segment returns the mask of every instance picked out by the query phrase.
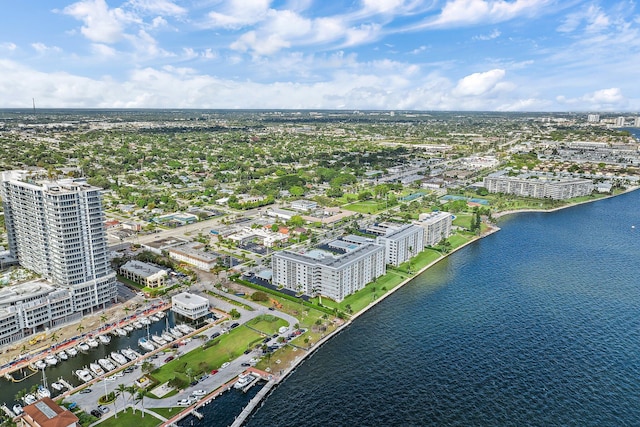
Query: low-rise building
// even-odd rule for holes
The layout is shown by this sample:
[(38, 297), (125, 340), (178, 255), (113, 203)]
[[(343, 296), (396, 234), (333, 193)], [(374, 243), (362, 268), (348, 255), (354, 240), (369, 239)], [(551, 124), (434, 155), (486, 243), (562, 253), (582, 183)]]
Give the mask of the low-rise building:
[(154, 265), (140, 261), (134, 260), (130, 260), (119, 268), (119, 274), (126, 278), (146, 287), (155, 288), (165, 286), (167, 276), (168, 274), (166, 270)]
[(169, 257), (191, 265), (201, 270), (208, 271), (216, 267), (219, 256), (219, 254), (212, 252), (207, 252), (203, 251), (204, 245), (197, 242), (193, 242), (168, 249)]
[(307, 200), (301, 199), (303, 200), (297, 200), (292, 202), (291, 205), (291, 209), (293, 209), (297, 211), (302, 211), (307, 212), (315, 209), (318, 207), (318, 203), (314, 201)]
[(172, 297), (172, 311), (191, 320), (195, 320), (207, 316), (209, 313), (210, 304), (208, 299), (197, 295), (185, 292), (183, 292)]
[(80, 426), (79, 418), (69, 410), (60, 406), (54, 402), (51, 398), (46, 397), (23, 408), (24, 413), (20, 419), (21, 426), (40, 427), (75, 427)]

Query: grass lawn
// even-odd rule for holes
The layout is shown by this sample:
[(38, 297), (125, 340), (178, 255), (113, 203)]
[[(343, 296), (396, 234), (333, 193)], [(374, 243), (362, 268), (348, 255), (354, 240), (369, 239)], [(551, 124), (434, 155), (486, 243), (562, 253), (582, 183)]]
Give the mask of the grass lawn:
[(180, 408), (176, 409), (177, 408), (153, 408), (148, 410), (156, 413), (165, 418), (169, 419), (175, 415), (179, 412), (180, 412)]
[(474, 214), (470, 213), (457, 213), (455, 214), (454, 214), (456, 218), (453, 220), (452, 225), (469, 229), (471, 225), (471, 220)]
[(471, 238), (472, 237), (467, 237), (459, 234), (455, 234), (451, 236), (448, 239), (451, 244), (452, 249), (454, 249), (468, 242)]
[(125, 426), (148, 427), (155, 427), (161, 424), (162, 421), (148, 414), (143, 417), (140, 411), (136, 411), (134, 415), (131, 407), (124, 410), (125, 411), (118, 412), (118, 417), (112, 416), (99, 423), (99, 427), (118, 427)]
[(364, 201), (357, 202), (342, 206), (344, 209), (360, 213), (371, 214), (375, 214), (387, 208), (387, 205), (385, 201), (377, 201), (370, 200)]
[(263, 332), (268, 335), (271, 335), (277, 332), (280, 327), (284, 326), (288, 326), (288, 322), (280, 318), (273, 315), (266, 314), (257, 317), (246, 323), (253, 328)]
[(223, 334), (219, 337), (215, 339), (216, 344), (204, 349), (200, 347), (165, 364), (151, 374), (155, 381), (161, 384), (170, 380), (180, 373), (183, 378), (188, 369), (191, 369), (192, 378), (200, 374), (217, 368), (225, 362), (230, 361), (238, 357), (248, 348), (249, 348), (262, 341), (262, 336), (258, 333), (248, 328), (241, 326), (232, 330), (227, 334)]

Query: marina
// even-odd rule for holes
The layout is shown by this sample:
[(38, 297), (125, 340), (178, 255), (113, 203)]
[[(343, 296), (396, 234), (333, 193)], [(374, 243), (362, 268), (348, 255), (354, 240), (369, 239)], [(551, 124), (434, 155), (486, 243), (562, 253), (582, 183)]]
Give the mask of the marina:
[[(15, 404), (26, 405), (25, 399), (31, 402), (31, 395), (26, 393), (24, 399), (18, 402), (15, 398), (20, 392), (42, 384), (42, 375), (37, 375), (45, 370), (49, 378), (59, 378), (51, 386), (50, 395), (54, 397), (82, 384), (91, 381), (98, 375), (106, 375), (109, 371), (138, 358), (142, 354), (131, 349), (138, 346), (138, 340), (147, 336), (147, 326), (150, 334), (162, 334), (169, 323), (171, 327), (175, 327), (173, 314), (169, 312), (160, 316), (168, 320), (160, 322), (160, 317), (154, 316), (158, 321), (152, 322), (150, 318), (144, 317), (150, 322), (144, 329), (132, 329), (131, 333), (123, 336), (118, 333), (109, 337), (108, 344), (99, 338), (107, 335), (103, 333), (92, 339), (98, 344), (95, 348), (88, 345), (89, 339), (83, 340), (74, 346), (70, 346), (53, 354), (47, 355), (46, 358), (51, 364), (43, 359), (36, 361), (29, 365), (9, 373), (5, 373), (0, 394), (0, 399), (8, 404), (10, 409)], [(59, 356), (63, 352), (68, 356), (66, 360)], [(143, 353), (151, 350), (143, 349)], [(121, 328), (113, 328), (114, 331)]]

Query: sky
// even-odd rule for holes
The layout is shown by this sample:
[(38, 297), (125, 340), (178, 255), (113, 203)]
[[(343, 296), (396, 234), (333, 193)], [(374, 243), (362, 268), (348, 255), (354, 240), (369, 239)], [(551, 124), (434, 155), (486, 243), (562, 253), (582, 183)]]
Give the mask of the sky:
[(640, 112), (640, 9), (633, 1), (599, 0), (94, 0), (30, 0), (5, 4), (0, 15), (0, 108), (31, 108), (33, 101), (40, 108), (149, 108), (409, 110)]

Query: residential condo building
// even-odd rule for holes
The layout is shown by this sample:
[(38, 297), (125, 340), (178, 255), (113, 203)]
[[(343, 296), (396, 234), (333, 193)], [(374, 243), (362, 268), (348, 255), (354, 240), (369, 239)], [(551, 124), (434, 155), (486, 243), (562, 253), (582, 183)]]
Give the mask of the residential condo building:
[[(87, 313), (116, 299), (116, 287), (115, 272), (111, 269), (107, 249), (100, 189), (90, 185), (83, 179), (65, 179), (54, 181), (43, 179), (41, 173), (15, 170), (2, 173), (0, 193), (2, 197), (10, 254), (17, 259), (20, 265), (38, 274), (57, 288), (66, 289), (71, 297), (70, 306), (73, 313)], [(40, 326), (48, 325), (52, 319), (44, 320)]]
[(513, 194), (524, 197), (541, 198), (547, 198), (559, 200), (563, 200), (583, 196), (590, 195), (595, 187), (592, 181), (587, 179), (551, 179), (535, 175), (525, 174), (515, 177), (508, 176), (504, 171), (489, 175), (484, 178), (484, 185), (490, 193), (496, 193)]
[(432, 212), (430, 213), (424, 213), (419, 215), (419, 220), (415, 223), (424, 229), (424, 243), (425, 247), (430, 246), (434, 246), (444, 239), (448, 238), (451, 234), (451, 230), (453, 217), (451, 213), (447, 212)]
[(425, 232), (423, 228), (419, 226), (411, 224), (407, 224), (396, 227), (389, 227), (385, 234), (376, 238), (376, 243), (385, 248), (385, 263), (390, 265), (397, 266), (407, 261), (422, 251), (425, 245), (424, 240), (425, 236)]
[(384, 247), (374, 244), (368, 243), (360, 245), (355, 244), (348, 248), (344, 248), (347, 252), (340, 254), (335, 254), (327, 251), (315, 249), (304, 253), (288, 251), (275, 252), (272, 257), (272, 283), (277, 286), (281, 286), (289, 290), (309, 295), (319, 294), (330, 298), (336, 301), (341, 301), (347, 296), (362, 288), (367, 284), (385, 274)]

